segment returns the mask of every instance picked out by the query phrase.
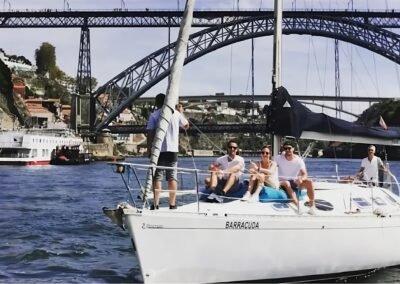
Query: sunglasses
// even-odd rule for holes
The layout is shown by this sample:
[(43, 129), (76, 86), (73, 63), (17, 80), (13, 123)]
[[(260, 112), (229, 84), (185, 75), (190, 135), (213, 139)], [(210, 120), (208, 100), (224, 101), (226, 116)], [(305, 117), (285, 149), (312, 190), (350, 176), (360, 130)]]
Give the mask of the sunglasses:
[(282, 149), (287, 150), (291, 150), (293, 148), (291, 147), (285, 147)]
[(271, 153), (266, 151), (261, 151), (260, 153), (264, 155), (268, 155)]
[(375, 151), (372, 149), (367, 150), (370, 152), (371, 152)]
[(237, 149), (237, 147), (233, 146), (228, 146), (228, 149)]

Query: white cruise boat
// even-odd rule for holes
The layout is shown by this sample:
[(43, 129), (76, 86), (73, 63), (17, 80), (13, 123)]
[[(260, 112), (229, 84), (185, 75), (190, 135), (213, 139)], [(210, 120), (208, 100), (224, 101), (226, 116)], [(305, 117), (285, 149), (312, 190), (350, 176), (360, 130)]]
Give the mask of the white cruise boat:
[(0, 165), (45, 165), (50, 163), (52, 153), (58, 148), (72, 146), (81, 145), (83, 142), (82, 138), (75, 136), (69, 129), (22, 129), (18, 130), (0, 131)]

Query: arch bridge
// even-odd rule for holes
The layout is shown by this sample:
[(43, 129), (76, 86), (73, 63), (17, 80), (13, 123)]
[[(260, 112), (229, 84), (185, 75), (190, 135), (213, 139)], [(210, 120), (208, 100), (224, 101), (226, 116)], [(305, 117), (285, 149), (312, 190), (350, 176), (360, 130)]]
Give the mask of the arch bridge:
[[(124, 109), (129, 106), (147, 90), (168, 75), (174, 52), (175, 43), (171, 43), (137, 62), (111, 79), (96, 91), (92, 93), (91, 80), (90, 39), (89, 28), (114, 27), (178, 27), (182, 19), (183, 11), (158, 11), (150, 10), (137, 11), (121, 9), (115, 9), (111, 11), (92, 11), (54, 10), (46, 9), (37, 11), (33, 10), (12, 10), (0, 12), (0, 28), (81, 28), (81, 33), (76, 91), (79, 95), (90, 94), (90, 130), (98, 130), (106, 126)], [(366, 48), (399, 64), (399, 35), (384, 29), (391, 28), (400, 28), (400, 11), (394, 10), (335, 10), (331, 11), (311, 10), (294, 10), (283, 12), (283, 34), (306, 34), (332, 38), (344, 41)], [(199, 27), (208, 28), (191, 36), (186, 60), (186, 64), (208, 53), (220, 48), (240, 41), (272, 34), (273, 10), (255, 10), (253, 11), (194, 11), (193, 27)], [(106, 100), (99, 97), (103, 92), (107, 92)], [(96, 121), (96, 109), (102, 113)]]
[[(170, 67), (172, 63), (176, 43), (174, 42), (152, 53), (129, 67), (103, 85), (94, 92), (92, 97), (101, 111), (104, 115), (94, 124), (94, 118), (90, 121), (97, 132), (105, 127), (112, 121), (125, 109), (131, 106), (133, 102), (153, 86), (165, 78), (170, 74)], [(399, 35), (369, 23), (354, 19), (334, 17), (324, 14), (303, 15), (303, 17), (289, 13), (284, 13), (282, 28), (282, 33), (286, 35), (297, 34), (301, 35), (305, 34), (336, 39), (354, 44), (381, 55), (396, 63), (400, 63), (400, 40)], [(208, 28), (195, 33), (190, 36), (186, 56), (185, 65), (217, 49), (248, 39), (273, 35), (273, 15), (241, 19)]]

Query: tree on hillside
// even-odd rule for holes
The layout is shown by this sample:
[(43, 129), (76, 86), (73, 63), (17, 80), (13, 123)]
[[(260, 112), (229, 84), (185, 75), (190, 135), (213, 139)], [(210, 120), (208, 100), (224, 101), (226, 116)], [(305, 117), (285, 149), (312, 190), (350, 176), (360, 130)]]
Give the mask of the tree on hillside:
[(400, 101), (393, 99), (386, 99), (381, 102), (376, 103), (371, 106), (362, 113), (357, 121), (357, 122), (367, 126), (379, 126), (379, 120), (382, 115), (385, 121), (388, 126), (399, 126), (400, 116)]
[(37, 74), (41, 75), (45, 75), (48, 71), (50, 78), (51, 79), (57, 78), (56, 77), (59, 69), (57, 68), (56, 64), (56, 60), (55, 47), (51, 45), (51, 44), (47, 42), (43, 42), (39, 49), (35, 49), (35, 55), (37, 70)]
[(0, 93), (1, 93), (7, 96), (11, 96), (13, 87), (11, 79), (11, 72), (9, 68), (5, 64), (1, 59), (0, 62)]

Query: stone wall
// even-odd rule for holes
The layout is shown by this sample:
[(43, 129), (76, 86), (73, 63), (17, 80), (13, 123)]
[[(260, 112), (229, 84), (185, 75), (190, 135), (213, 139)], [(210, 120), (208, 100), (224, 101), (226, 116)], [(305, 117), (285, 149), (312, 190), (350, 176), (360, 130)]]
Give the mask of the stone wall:
[(110, 133), (101, 133), (97, 138), (97, 144), (92, 144), (84, 145), (84, 148), (91, 152), (95, 160), (110, 160), (117, 159), (117, 158), (114, 154), (114, 146), (113, 139)]

